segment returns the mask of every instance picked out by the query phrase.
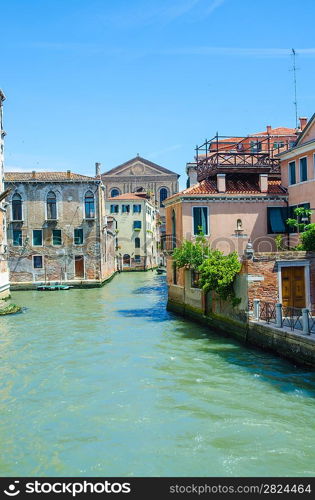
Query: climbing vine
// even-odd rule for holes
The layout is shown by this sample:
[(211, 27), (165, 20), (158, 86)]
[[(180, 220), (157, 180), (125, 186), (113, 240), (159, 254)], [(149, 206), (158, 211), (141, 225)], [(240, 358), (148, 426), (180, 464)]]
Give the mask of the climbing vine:
[(218, 296), (225, 300), (231, 299), (233, 305), (239, 304), (239, 299), (236, 298), (233, 286), (234, 281), (241, 268), (241, 264), (236, 251), (226, 256), (218, 250), (214, 250), (210, 254), (207, 259), (203, 262), (199, 268), (200, 276), (200, 284), (205, 292), (212, 290), (216, 292)]
[(226, 255), (218, 250), (211, 250), (205, 237), (201, 234), (197, 237), (195, 242), (189, 241), (185, 241), (177, 248), (173, 251), (173, 264), (178, 268), (184, 268), (198, 271), (200, 278), (199, 283), (205, 292), (212, 290), (216, 292), (223, 300), (230, 300), (234, 306), (240, 301), (236, 297), (234, 292), (233, 285), (236, 275), (240, 272), (241, 266), (238, 256), (236, 252)]

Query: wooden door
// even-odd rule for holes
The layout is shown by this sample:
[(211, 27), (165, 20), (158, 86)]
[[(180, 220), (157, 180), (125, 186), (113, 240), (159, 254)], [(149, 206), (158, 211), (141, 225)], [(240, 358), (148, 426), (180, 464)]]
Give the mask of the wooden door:
[(77, 255), (79, 256), (75, 256), (75, 278), (84, 278), (84, 259), (83, 255)]
[(306, 306), (305, 281), (304, 266), (297, 266), (295, 267), (284, 267), (281, 269), (282, 287), (282, 304), (285, 306), (301, 308), (307, 307)]

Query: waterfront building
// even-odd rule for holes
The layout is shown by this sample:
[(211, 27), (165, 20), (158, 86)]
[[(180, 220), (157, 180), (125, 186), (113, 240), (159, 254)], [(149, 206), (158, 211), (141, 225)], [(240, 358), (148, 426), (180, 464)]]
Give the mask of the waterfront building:
[(118, 260), (118, 266), (120, 270), (130, 271), (135, 270), (144, 270), (151, 269), (159, 265), (160, 254), (159, 249), (159, 214), (156, 205), (147, 193), (143, 192), (135, 192), (122, 194), (109, 198), (106, 204), (106, 211), (115, 217), (117, 224), (116, 253)]
[(216, 136), (196, 149), (196, 163), (188, 166), (191, 182), (189, 187), (165, 200), (166, 214), (166, 232), (172, 247), (185, 239), (194, 239), (201, 230), (213, 248), (217, 248), (225, 253), (236, 251), (242, 256), (249, 239), (252, 243), (255, 251), (272, 251), (275, 247), (274, 239), (277, 234), (285, 232), (285, 215), (283, 210), (287, 205), (288, 194), (286, 189), (281, 183), (280, 162), (276, 155), (280, 150), (292, 147), (296, 134), (295, 129), (267, 127), (267, 131), (250, 136), (229, 138)]
[(7, 257), (7, 247), (6, 224), (6, 208), (5, 199), (7, 194), (4, 187), (4, 142), (5, 132), (3, 126), (3, 103), (5, 99), (5, 94), (0, 90), (0, 299), (6, 298), (9, 294), (9, 277)]
[[(314, 210), (314, 212), (309, 222), (315, 222), (315, 114), (314, 114), (308, 123), (306, 118), (301, 118), (301, 131), (295, 144), (292, 148), (287, 151), (283, 151), (279, 155), (281, 162), (281, 177), (283, 186), (288, 189), (289, 212), (289, 216), (294, 218), (294, 208), (301, 207)], [(291, 238), (295, 243), (296, 239), (291, 233)]]
[(139, 192), (145, 192), (150, 194), (152, 200), (155, 204), (159, 211), (161, 220), (160, 231), (162, 235), (165, 233), (165, 215), (164, 200), (178, 192), (179, 188), (178, 181), (180, 175), (138, 155), (122, 164), (121, 164), (102, 174), (101, 177), (106, 189), (106, 200), (117, 196), (123, 194)]
[(11, 191), (7, 199), (9, 203), (7, 224), (10, 277), (11, 286), (28, 288), (39, 282), (57, 281), (77, 285), (93, 286), (103, 284), (115, 271), (115, 221), (113, 217), (106, 217), (105, 206), (104, 186), (99, 178), (68, 172), (5, 172), (5, 184)]

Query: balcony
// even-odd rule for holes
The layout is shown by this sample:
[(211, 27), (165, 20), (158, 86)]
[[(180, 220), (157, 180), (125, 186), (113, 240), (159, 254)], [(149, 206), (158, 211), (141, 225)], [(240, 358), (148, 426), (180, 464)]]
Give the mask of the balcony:
[(248, 136), (244, 138), (234, 138), (232, 139), (217, 135), (212, 139), (197, 147), (196, 150), (197, 175), (198, 182), (220, 173), (233, 173), (237, 172), (256, 173), (266, 173), (271, 177), (279, 178), (280, 174), (280, 159), (276, 157), (277, 154), (289, 148), (289, 142), (284, 144), (281, 148), (276, 149), (271, 147), (269, 137), (256, 139), (258, 138), (254, 136)]

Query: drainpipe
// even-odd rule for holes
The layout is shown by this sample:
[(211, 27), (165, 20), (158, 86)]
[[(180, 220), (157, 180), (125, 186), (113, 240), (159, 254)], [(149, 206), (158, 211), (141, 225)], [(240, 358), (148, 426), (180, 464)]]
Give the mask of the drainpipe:
[[(290, 234), (288, 230), (287, 230), (286, 234), (287, 242), (287, 247), (289, 251), (290, 249)], [(287, 212), (287, 216), (289, 216), (289, 204), (288, 200), (285, 200), (286, 204)]]

